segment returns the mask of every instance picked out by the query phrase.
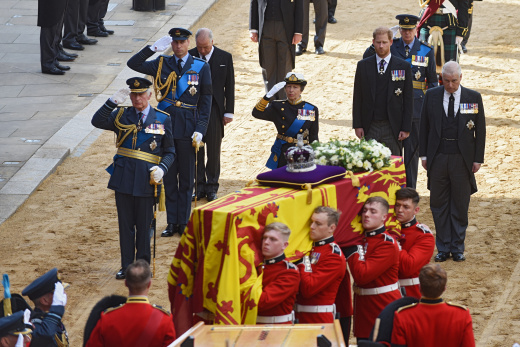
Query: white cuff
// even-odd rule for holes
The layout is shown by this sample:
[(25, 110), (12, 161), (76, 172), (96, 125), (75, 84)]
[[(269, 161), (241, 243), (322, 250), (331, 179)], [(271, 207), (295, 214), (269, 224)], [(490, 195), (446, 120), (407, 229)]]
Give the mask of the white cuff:
[(421, 160), (427, 160), (427, 158), (425, 155), (424, 157), (420, 157)]
[(252, 30), (250, 30), (249, 29), (250, 33), (258, 33), (258, 30), (254, 29), (250, 29)]
[(228, 118), (233, 119), (233, 113), (224, 113), (224, 117)]

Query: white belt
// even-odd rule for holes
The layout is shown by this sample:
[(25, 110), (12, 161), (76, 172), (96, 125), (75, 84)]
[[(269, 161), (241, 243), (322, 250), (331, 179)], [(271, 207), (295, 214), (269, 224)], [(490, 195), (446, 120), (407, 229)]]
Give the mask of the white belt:
[(420, 283), (418, 277), (414, 278), (402, 279), (399, 279), (399, 283), (401, 287), (406, 286), (410, 286), (417, 285)]
[(396, 283), (390, 285), (379, 287), (365, 289), (367, 288), (360, 288), (356, 286), (354, 286), (354, 290), (355, 294), (360, 295), (376, 295), (385, 293), (393, 291), (398, 289), (399, 285), (397, 281)]
[(280, 316), (257, 316), (257, 320), (256, 321), (257, 323), (266, 324), (273, 324), (280, 323), (293, 322), (294, 320), (294, 312), (290, 312), (292, 313)]
[(335, 311), (335, 304), (329, 305), (304, 305), (296, 304), (295, 308), (296, 312), (317, 313), (328, 313), (326, 312), (334, 313)]

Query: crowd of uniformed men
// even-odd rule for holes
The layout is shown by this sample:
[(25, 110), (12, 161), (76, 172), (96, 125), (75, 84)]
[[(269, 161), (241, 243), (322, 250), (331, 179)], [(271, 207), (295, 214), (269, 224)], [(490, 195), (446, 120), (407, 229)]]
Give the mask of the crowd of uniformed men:
[[(313, 249), (295, 264), (285, 260), (284, 249), (289, 245), (290, 226), (275, 222), (265, 226), (261, 248), (264, 261), (257, 271), (263, 274), (263, 291), (259, 300), (257, 324), (330, 323), (339, 318), (346, 342), (349, 337), (352, 317), (354, 335), (360, 345), (474, 346), (471, 318), (467, 309), (458, 305), (444, 302), (441, 296), (446, 287), (446, 273), (437, 265), (429, 264), (436, 244), (438, 251), (434, 261), (464, 261), (464, 241), (470, 195), (476, 191), (474, 174), (483, 162), (485, 137), (484, 111), (480, 94), (460, 86), (461, 74), (457, 50), (466, 51), (468, 17), (474, 5), (467, 0), (447, 0), (426, 6), (421, 17), (398, 14), (400, 38), (395, 38), (392, 29), (381, 27), (374, 31), (372, 45), (358, 64), (354, 84), (353, 127), (358, 137), (373, 138), (385, 143), (395, 155), (401, 155), (404, 147), (407, 187), (396, 192), (395, 215), (401, 225), (401, 234), (391, 233), (384, 228), (390, 205), (382, 197), (369, 197), (360, 213), (364, 230), (364, 244), (341, 248), (333, 240), (341, 213), (327, 206), (317, 207), (309, 220), (309, 237), (313, 242)], [(216, 199), (220, 169), (220, 148), (224, 126), (234, 118), (234, 74), (231, 54), (213, 46), (213, 33), (208, 29), (199, 29), (196, 35), (196, 49), (188, 52), (190, 31), (183, 28), (172, 28), (168, 35), (141, 50), (128, 61), (128, 66), (134, 70), (153, 77), (153, 82), (138, 76), (127, 80), (128, 87), (117, 91), (93, 116), (92, 125), (115, 132), (117, 152), (108, 170), (111, 175), (108, 187), (115, 191), (120, 233), (121, 267), (115, 278), (125, 280), (130, 297), (107, 297), (95, 307), (86, 328), (85, 340), (86, 346), (131, 345), (167, 345), (175, 339), (175, 332), (170, 315), (159, 307), (149, 304), (147, 294), (151, 284), (150, 224), (155, 218), (154, 206), (165, 196), (168, 226), (161, 236), (181, 235), (190, 217), (192, 199)], [(278, 132), (267, 166), (272, 169), (285, 165), (283, 154), (301, 133), (307, 143), (318, 139), (318, 107), (302, 101), (301, 95), (307, 82), (302, 74), (293, 72), (295, 56), (306, 51), (307, 41), (301, 43), (304, 13), (308, 14), (308, 2), (299, 1), (251, 0), (250, 27), (252, 40), (259, 43), (259, 55), (267, 92), (253, 110), (253, 117), (274, 122)], [(27, 341), (28, 325), (33, 329), (31, 346), (67, 346), (69, 338), (61, 321), (67, 299), (56, 269), (52, 269), (22, 291), (36, 306), (28, 318), (18, 312), (0, 319), (0, 346), (23, 346)], [(64, 52), (58, 40), (65, 11), (75, 14), (80, 10), (63, 6), (56, 17), (38, 23), (42, 26), (42, 72), (60, 75), (65, 69), (55, 60), (70, 60), (72, 55)], [(419, 196), (415, 190), (419, 158), (428, 174), (428, 187), (431, 191), (430, 204), (437, 232), (435, 237), (427, 226), (417, 222)], [(337, 23), (332, 10), (325, 14), (325, 3), (314, 0), (317, 32), (314, 41), (316, 54), (322, 54), (326, 23)], [(102, 22), (108, 1), (90, 2), (96, 5), (89, 14), (90, 32), (95, 36), (109, 36)], [(64, 47), (82, 49), (73, 34), (64, 38)], [(195, 168), (202, 165), (199, 190), (194, 192)], [(171, 46), (174, 55), (147, 59)], [(203, 153), (196, 158), (204, 141), (208, 143), (206, 164)], [(152, 85), (159, 103), (157, 108), (151, 107)], [(422, 39), (431, 36), (434, 47), (417, 38), (417, 25)], [(129, 95), (133, 107), (121, 107)], [(438, 73), (444, 86), (438, 87)], [(14, 311), (27, 309), (20, 304)]]

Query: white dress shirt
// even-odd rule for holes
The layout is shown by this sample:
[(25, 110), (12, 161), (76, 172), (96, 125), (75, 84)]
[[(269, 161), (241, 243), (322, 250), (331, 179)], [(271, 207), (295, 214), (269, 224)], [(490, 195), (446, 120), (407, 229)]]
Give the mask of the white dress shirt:
[[(457, 114), (457, 113), (459, 109), (461, 93), (461, 87), (459, 84), (459, 88), (453, 93), (454, 99), (454, 114), (456, 118)], [(449, 99), (451, 95), (445, 88), (444, 92), (443, 101), (443, 106), (447, 117), (448, 115), (448, 111)]]
[(383, 58), (379, 57), (376, 53), (376, 66), (377, 72), (379, 72), (380, 66), (380, 64), (381, 60), (385, 60), (384, 71), (385, 73), (389, 64), (391, 56), (391, 52), (387, 57)]

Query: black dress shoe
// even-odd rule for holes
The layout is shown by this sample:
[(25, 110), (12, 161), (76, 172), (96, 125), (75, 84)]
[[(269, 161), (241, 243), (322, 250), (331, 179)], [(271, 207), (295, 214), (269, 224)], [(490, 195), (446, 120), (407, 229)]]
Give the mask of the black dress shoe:
[(74, 50), (82, 50), (86, 49), (79, 43), (75, 41), (72, 42), (64, 43), (63, 42), (63, 47), (66, 48)]
[(209, 202), (213, 201), (217, 199), (217, 194), (215, 193), (207, 193), (207, 201)]
[(299, 56), (303, 54), (306, 50), (306, 48), (304, 48), (301, 44), (297, 44), (295, 50), (296, 57), (297, 56)]
[(125, 271), (121, 268), (117, 273), (115, 277), (118, 281), (119, 280), (125, 279)]
[(100, 30), (105, 32), (109, 34), (109, 35), (113, 35), (114, 33), (114, 31), (112, 30), (108, 30), (104, 25), (100, 25), (99, 28)]
[(445, 262), (450, 256), (451, 255), (447, 252), (440, 252), (434, 257), (435, 262)]
[(466, 260), (466, 259), (463, 253), (454, 253), (453, 256), (453, 261), (457, 262), (461, 262)]
[(97, 43), (98, 41), (99, 40), (89, 38), (83, 34), (79, 35), (76, 39), (78, 43), (88, 45), (93, 45)]
[(87, 35), (89, 36), (100, 37), (107, 37), (110, 35), (106, 32), (101, 30), (102, 29), (98, 29), (94, 31), (87, 31)]
[(467, 53), (468, 50), (467, 49), (465, 44), (463, 43), (461, 43), (461, 46), (463, 53)]
[(70, 70), (70, 66), (68, 66), (62, 65), (58, 63), (57, 62), (56, 67), (59, 69), (63, 71), (67, 71)]
[(324, 47), (318, 46), (320, 47), (316, 47), (315, 52), (315, 54), (320, 55), (325, 54), (325, 52), (323, 48)]
[(186, 227), (186, 225), (179, 225), (177, 231), (176, 231), (181, 237)]
[(165, 230), (162, 232), (161, 237), (172, 237), (178, 230), (179, 226), (175, 224), (168, 224)]
[(336, 24), (337, 23), (337, 19), (334, 17), (332, 16), (328, 18), (328, 23), (332, 24)]
[(67, 55), (61, 52), (59, 52), (57, 58), (58, 61), (74, 61), (75, 59), (74, 57)]
[(199, 201), (205, 197), (206, 197), (206, 193), (204, 192), (198, 192), (196, 195), (195, 192), (192, 196), (192, 201), (196, 201), (195, 200), (196, 197), (197, 201)]
[(70, 52), (64, 51), (66, 50), (61, 49), (60, 52), (62, 54), (69, 56), (73, 58), (77, 58), (78, 56), (78, 54)]
[(53, 68), (47, 70), (43, 70), (42, 68), (42, 73), (46, 74), (57, 75), (64, 75), (65, 73), (66, 72), (62, 70), (57, 67), (53, 67)]

